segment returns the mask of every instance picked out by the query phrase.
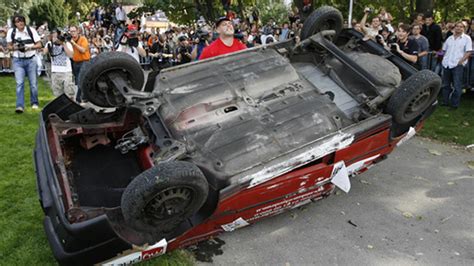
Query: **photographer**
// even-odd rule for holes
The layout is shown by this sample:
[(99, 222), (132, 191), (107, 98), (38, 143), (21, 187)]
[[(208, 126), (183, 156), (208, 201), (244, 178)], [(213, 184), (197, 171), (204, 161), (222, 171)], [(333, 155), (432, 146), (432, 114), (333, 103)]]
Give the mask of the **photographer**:
[(75, 26), (70, 26), (69, 31), (71, 38), (70, 42), (73, 47), (72, 68), (75, 80), (75, 83), (78, 89), (77, 91), (76, 100), (78, 102), (82, 102), (81, 88), (78, 83), (81, 69), (84, 62), (89, 62), (91, 57), (90, 55), (90, 51), (88, 39), (81, 35), (80, 34), (78, 28)]
[(373, 17), (371, 23), (370, 27), (366, 27), (366, 22), (369, 14), (373, 12), (372, 8), (366, 8), (364, 10), (364, 15), (360, 23), (362, 28), (362, 30), (366, 37), (371, 39), (375, 39), (375, 38), (378, 34), (380, 29), (381, 21), (379, 17)]
[(51, 41), (48, 42), (42, 52), (49, 55), (51, 59), (51, 80), (53, 95), (57, 97), (64, 93), (70, 98), (74, 99), (74, 86), (71, 62), (70, 58), (73, 58), (73, 48), (70, 42), (70, 37), (67, 33), (63, 33), (58, 30), (51, 33)]
[(394, 54), (400, 57), (406, 61), (413, 66), (416, 66), (418, 59), (418, 54), (419, 48), (417, 43), (414, 39), (409, 39), (410, 27), (409, 25), (404, 24), (399, 26), (397, 33), (397, 37), (398, 39), (396, 43), (390, 44), (390, 46), (386, 46), (386, 49), (390, 49)]
[(205, 47), (209, 46), (209, 37), (210, 35), (208, 31), (203, 29), (199, 29), (196, 33), (195, 39), (194, 42), (195, 43), (194, 47), (192, 51), (192, 60), (199, 60), (199, 58), (203, 51)]
[(392, 43), (398, 42), (397, 41), (397, 37), (391, 33), (389, 29), (386, 27), (381, 27), (383, 28), (379, 31), (379, 35), (376, 36), (376, 42), (383, 46), (388, 46)]
[(192, 58), (192, 48), (189, 43), (188, 38), (183, 35), (178, 38), (179, 43), (178, 46), (176, 50), (177, 64), (179, 65), (191, 62)]
[(158, 36), (158, 41), (153, 43), (148, 54), (152, 57), (151, 66), (154, 71), (159, 71), (164, 68), (170, 67), (171, 65), (171, 60), (173, 57), (173, 53), (171, 48), (168, 42), (166, 34), (163, 34)]
[(122, 52), (124, 52), (130, 55), (134, 58), (135, 58), (138, 63), (140, 63), (140, 56), (145, 57), (146, 57), (147, 54), (142, 44), (139, 40), (138, 37), (138, 33), (137, 29), (135, 25), (131, 24), (132, 25), (128, 25), (127, 29), (120, 39), (120, 44), (118, 48), (117, 47), (117, 51)]
[(38, 94), (37, 71), (37, 62), (35, 57), (36, 49), (40, 49), (42, 47), (41, 40), (35, 29), (25, 25), (25, 17), (21, 15), (13, 15), (14, 28), (8, 30), (7, 39), (8, 49), (13, 51), (13, 67), (15, 75), (16, 85), (16, 106), (15, 113), (23, 113), (24, 109), (24, 81), (25, 75), (28, 75), (30, 86), (30, 102), (33, 109), (39, 109)]

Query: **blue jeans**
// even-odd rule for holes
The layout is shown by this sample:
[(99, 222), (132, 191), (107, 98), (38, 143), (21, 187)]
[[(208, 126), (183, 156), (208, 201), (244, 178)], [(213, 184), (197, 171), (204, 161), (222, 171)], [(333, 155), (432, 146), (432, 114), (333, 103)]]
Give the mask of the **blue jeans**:
[(77, 102), (82, 102), (83, 98), (82, 97), (82, 92), (79, 83), (79, 77), (82, 66), (84, 62), (84, 61), (82, 62), (72, 62), (72, 67), (74, 78), (75, 85), (77, 86), (77, 90), (76, 99)]
[(24, 83), (25, 75), (27, 75), (29, 80), (30, 86), (30, 105), (35, 105), (33, 104), (39, 105), (38, 96), (37, 70), (37, 64), (36, 59), (37, 58), (33, 57), (29, 59), (13, 58), (13, 67), (16, 83), (16, 108), (20, 107), (24, 108)]
[(429, 67), (429, 69), (439, 75), (443, 74), (441, 72), (442, 68), (443, 68), (441, 63), (438, 59), (435, 54), (433, 54), (431, 55), (431, 59), (428, 63)]
[(418, 64), (419, 65), (421, 70), (428, 69), (428, 55), (420, 57), (419, 56), (418, 61), (419, 59)]
[[(443, 103), (447, 105), (451, 105), (453, 107), (459, 107), (462, 91), (464, 68), (462, 65), (455, 66), (457, 67), (451, 69), (443, 67), (442, 86)], [(451, 88), (451, 82), (454, 85)]]

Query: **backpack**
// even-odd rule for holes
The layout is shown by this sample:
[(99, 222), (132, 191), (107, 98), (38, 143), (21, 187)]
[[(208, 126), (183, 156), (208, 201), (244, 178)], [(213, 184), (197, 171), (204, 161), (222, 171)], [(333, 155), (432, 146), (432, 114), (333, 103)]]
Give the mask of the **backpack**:
[[(30, 38), (30, 40), (28, 40), (22, 41), (26, 44), (29, 44), (34, 43), (33, 35), (31, 30), (29, 26), (26, 26), (27, 32)], [(11, 35), (12, 43), (14, 44), (16, 40), (15, 38), (16, 34), (16, 28), (13, 28)]]

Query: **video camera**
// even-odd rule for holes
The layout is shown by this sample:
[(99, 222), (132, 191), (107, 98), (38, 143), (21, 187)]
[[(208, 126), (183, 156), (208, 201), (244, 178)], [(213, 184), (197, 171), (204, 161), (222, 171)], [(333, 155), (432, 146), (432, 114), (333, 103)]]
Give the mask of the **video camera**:
[(25, 47), (26, 49), (25, 43), (26, 45), (25, 41), (20, 38), (17, 38), (15, 41), (17, 45), (19, 51), (23, 53), (27, 51), (26, 50)]
[(210, 33), (206, 30), (201, 28), (197, 30), (195, 36), (196, 34), (196, 38), (198, 38), (200, 42), (204, 42), (204, 41), (208, 40), (209, 34)]
[(57, 39), (61, 42), (63, 42), (68, 41), (68, 42), (72, 40), (72, 35), (69, 33), (65, 31), (63, 31), (57, 30), (58, 36), (57, 34)]

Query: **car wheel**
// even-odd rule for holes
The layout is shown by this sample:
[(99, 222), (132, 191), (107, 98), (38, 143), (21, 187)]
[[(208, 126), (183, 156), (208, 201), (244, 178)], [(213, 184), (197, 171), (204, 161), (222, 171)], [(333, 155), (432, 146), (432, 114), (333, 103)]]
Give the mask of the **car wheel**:
[(150, 232), (151, 231), (169, 232), (170, 231), (199, 210), (207, 199), (208, 191), (208, 183), (201, 170), (195, 165), (191, 163), (182, 161), (175, 161), (161, 163), (147, 170), (139, 175), (128, 185), (123, 194), (121, 200), (121, 206), (123, 215), (125, 220), (129, 225), (137, 230)]
[(339, 10), (333, 7), (327, 6), (322, 6), (311, 13), (304, 23), (301, 33), (301, 40), (306, 39), (319, 32), (325, 30), (336, 30), (336, 35), (342, 30), (343, 24), (343, 19), (342, 15)]
[[(141, 90), (144, 84), (144, 73), (139, 63), (131, 56), (122, 52), (109, 52), (100, 54), (87, 63), (82, 66), (79, 77), (79, 85), (85, 99), (96, 105), (103, 107), (114, 107), (122, 105), (124, 102), (124, 98), (120, 93), (113, 89), (113, 86), (107, 74), (112, 72), (116, 72), (126, 80), (133, 89), (137, 90)], [(105, 87), (101, 87), (97, 85), (100, 83), (108, 85)]]
[(441, 78), (433, 72), (428, 70), (423, 70), (414, 74), (404, 81), (401, 84), (390, 98), (386, 108), (386, 112), (392, 115), (393, 119), (396, 123), (403, 124), (408, 123), (416, 118), (424, 112), (427, 108), (431, 106), (436, 99), (440, 90), (441, 84)]

